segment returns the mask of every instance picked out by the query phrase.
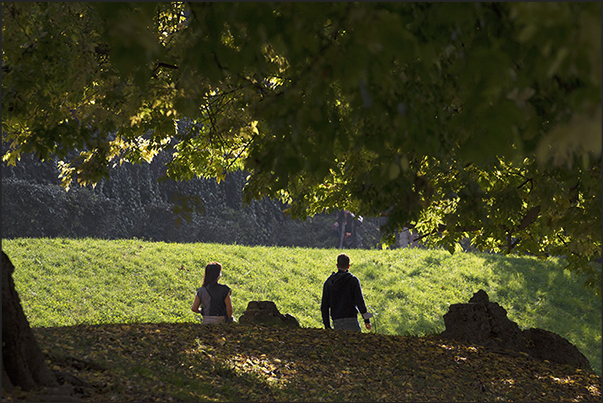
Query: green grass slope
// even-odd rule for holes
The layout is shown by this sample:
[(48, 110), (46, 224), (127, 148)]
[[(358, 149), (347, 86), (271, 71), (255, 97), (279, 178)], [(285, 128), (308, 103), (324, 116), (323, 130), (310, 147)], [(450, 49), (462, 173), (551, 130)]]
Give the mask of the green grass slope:
[[(26, 239), (3, 240), (2, 247), (16, 267), (14, 277), (24, 310), (32, 327), (45, 327), (129, 323), (178, 323), (195, 322), (199, 319), (190, 309), (196, 290), (201, 284), (204, 266), (212, 260), (223, 263), (223, 283), (231, 286), (235, 317), (240, 316), (251, 300), (273, 300), (282, 313), (289, 313), (296, 317), (304, 328), (321, 328), (320, 301), (323, 282), (335, 268), (337, 249), (322, 249), (259, 247), (213, 244), (174, 244), (127, 240), (111, 241), (87, 239)], [(345, 250), (351, 257), (351, 272), (360, 279), (367, 304), (375, 315), (373, 332), (386, 335), (417, 336), (436, 334), (444, 330), (443, 316), (451, 304), (466, 302), (480, 289), (486, 290), (492, 302), (497, 302), (507, 310), (509, 318), (522, 328), (537, 327), (557, 333), (574, 344), (587, 356), (596, 373), (601, 374), (601, 300), (584, 289), (581, 279), (562, 271), (563, 261), (556, 259), (542, 261), (532, 258), (470, 253), (451, 254), (443, 250), (396, 249), (392, 250)]]

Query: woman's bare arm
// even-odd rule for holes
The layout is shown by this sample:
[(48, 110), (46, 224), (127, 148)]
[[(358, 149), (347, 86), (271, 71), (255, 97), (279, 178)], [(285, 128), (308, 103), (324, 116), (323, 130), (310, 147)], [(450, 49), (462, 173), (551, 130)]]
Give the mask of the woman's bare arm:
[(200, 299), (198, 295), (196, 295), (195, 298), (194, 302), (191, 309), (195, 313), (200, 313), (200, 307), (201, 303)]
[(226, 311), (228, 318), (231, 318), (232, 320), (233, 311), (231, 297), (230, 291), (224, 300), (226, 307)]

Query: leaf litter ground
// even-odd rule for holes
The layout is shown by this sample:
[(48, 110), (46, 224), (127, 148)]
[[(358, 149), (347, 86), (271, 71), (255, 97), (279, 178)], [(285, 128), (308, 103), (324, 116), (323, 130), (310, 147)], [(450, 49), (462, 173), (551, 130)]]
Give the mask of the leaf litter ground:
[[(47, 358), (50, 368), (73, 386), (72, 395), (84, 401), (407, 401), (543, 401), (601, 401), (601, 378), (592, 372), (534, 359), (524, 354), (507, 351), (495, 351), (434, 336), (417, 337), (330, 331), (312, 328), (294, 329), (247, 326), (238, 324), (205, 326), (195, 323), (151, 323), (40, 328), (33, 329)], [(44, 391), (7, 393), (3, 392), (3, 401), (45, 401)]]

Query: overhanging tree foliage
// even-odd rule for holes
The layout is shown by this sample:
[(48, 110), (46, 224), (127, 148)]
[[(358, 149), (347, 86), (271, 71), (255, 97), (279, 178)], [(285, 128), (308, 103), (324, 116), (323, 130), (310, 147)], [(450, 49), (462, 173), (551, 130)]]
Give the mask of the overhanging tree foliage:
[(198, 176), (223, 178), (226, 171), (245, 169), (250, 172), (245, 194), (247, 200), (264, 196), (279, 197), (291, 203), (290, 214), (300, 218), (325, 210), (346, 208), (366, 216), (387, 214), (386, 234), (390, 237), (403, 226), (414, 226), (429, 242), (454, 250), (460, 238), (469, 237), (480, 249), (547, 256), (566, 256), (570, 269), (587, 274), (587, 284), (600, 291), (600, 269), (591, 263), (601, 252), (601, 4), (590, 3), (199, 3), (3, 3), (3, 89), (2, 116), (5, 163), (17, 163), (21, 153), (35, 153), (44, 159), (54, 158), (62, 168), (64, 186), (68, 189), (72, 182), (91, 185), (109, 174), (112, 165), (125, 161), (144, 163), (165, 148), (174, 152), (166, 174), (181, 181)]
[[(475, 245), (488, 250), (567, 256), (571, 268), (592, 274), (588, 284), (598, 283), (597, 272), (587, 263), (600, 256), (601, 240), (601, 75), (601, 5), (593, 3), (449, 3), (330, 3), (312, 4), (290, 3), (5, 3), (3, 23), (3, 138), (11, 144), (3, 159), (14, 164), (22, 152), (35, 152), (42, 158), (56, 158), (63, 169), (63, 183), (67, 189), (75, 178), (81, 184), (91, 184), (106, 176), (113, 163), (150, 161), (160, 149), (174, 149), (174, 157), (168, 166), (168, 177), (187, 180), (196, 176), (223, 178), (226, 171), (244, 168), (251, 172), (245, 198), (280, 197), (290, 202), (293, 217), (310, 216), (325, 209), (347, 208), (364, 215), (387, 214), (389, 238), (403, 226), (414, 226), (425, 236), (425, 240), (454, 250), (459, 238), (470, 237)], [(75, 159), (67, 159), (71, 150), (80, 152)]]

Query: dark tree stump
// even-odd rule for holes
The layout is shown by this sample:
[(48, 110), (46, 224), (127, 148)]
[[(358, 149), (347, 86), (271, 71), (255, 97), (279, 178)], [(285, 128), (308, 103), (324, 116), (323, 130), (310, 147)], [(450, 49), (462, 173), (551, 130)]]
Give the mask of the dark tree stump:
[(441, 335), (446, 338), (460, 340), (481, 345), (489, 348), (524, 352), (535, 358), (586, 369), (592, 369), (588, 360), (576, 347), (567, 340), (557, 334), (541, 329), (533, 328), (522, 331), (515, 322), (509, 320), (505, 309), (496, 303), (490, 302), (486, 291), (480, 290), (467, 303), (452, 304), (444, 317), (446, 329)]
[(22, 308), (19, 297), (16, 291), (12, 275), (15, 268), (3, 250), (2, 255), (2, 338), (3, 388), (8, 390), (17, 385), (24, 390), (32, 390), (42, 386), (58, 386), (56, 379), (45, 363), (45, 359)]
[(289, 314), (281, 314), (273, 301), (250, 301), (248, 304), (247, 309), (239, 319), (239, 324), (252, 324), (270, 326), (282, 326), (290, 328), (299, 328), (300, 326), (296, 318)]

